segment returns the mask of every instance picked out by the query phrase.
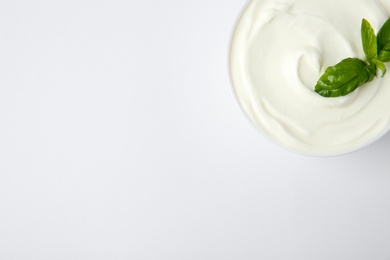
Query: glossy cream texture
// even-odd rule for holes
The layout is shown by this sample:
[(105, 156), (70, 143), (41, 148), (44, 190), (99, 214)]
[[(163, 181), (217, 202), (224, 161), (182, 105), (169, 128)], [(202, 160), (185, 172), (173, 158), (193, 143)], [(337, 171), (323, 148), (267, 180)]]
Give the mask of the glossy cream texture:
[(384, 0), (252, 0), (248, 4), (238, 23), (233, 36), (230, 57), (230, 69), (232, 81), (236, 95), (244, 111), (258, 128), (274, 141), (285, 148), (304, 154), (326, 156), (343, 154), (356, 150), (375, 141), (390, 129), (390, 75), (375, 78), (373, 82), (366, 84), (348, 96), (336, 98), (323, 98), (313, 91), (317, 81), (328, 66), (332, 66), (347, 57), (365, 58), (361, 42), (360, 29), (362, 18), (366, 18), (377, 32), (390, 15), (390, 1)]

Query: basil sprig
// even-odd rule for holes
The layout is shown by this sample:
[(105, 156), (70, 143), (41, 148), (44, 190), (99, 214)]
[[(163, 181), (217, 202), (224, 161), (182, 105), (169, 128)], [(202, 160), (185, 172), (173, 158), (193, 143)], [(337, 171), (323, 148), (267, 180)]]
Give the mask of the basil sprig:
[(379, 31), (377, 36), (375, 35), (375, 31), (367, 20), (363, 18), (361, 29), (362, 42), (363, 48), (366, 58), (366, 60), (362, 60), (355, 58), (348, 58), (343, 60), (335, 66), (328, 67), (325, 72), (318, 81), (315, 87), (315, 91), (323, 97), (335, 97), (344, 96), (352, 92), (362, 85), (372, 81), (377, 74), (379, 68), (382, 72), (382, 78), (387, 72), (385, 62), (390, 62), (390, 17)]

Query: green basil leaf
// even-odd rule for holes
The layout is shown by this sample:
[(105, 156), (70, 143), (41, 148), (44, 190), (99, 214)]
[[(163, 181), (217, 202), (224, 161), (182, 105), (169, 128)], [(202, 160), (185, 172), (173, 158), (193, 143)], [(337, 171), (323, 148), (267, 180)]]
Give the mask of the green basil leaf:
[(376, 75), (376, 70), (375, 65), (369, 65), (365, 62), (359, 59), (353, 58), (347, 58), (342, 61), (336, 65), (331, 67), (327, 68), (324, 74), (320, 78), (315, 87), (315, 91), (319, 94), (325, 97), (335, 97), (344, 96), (352, 92), (357, 88), (365, 83), (372, 81)]
[(382, 72), (382, 78), (384, 77), (387, 71), (386, 66), (382, 61), (376, 59), (372, 59), (374, 60), (371, 60), (372, 64), (374, 64), (376, 67), (377, 68), (381, 70)]
[(378, 58), (383, 62), (389, 62), (390, 60), (390, 17), (384, 24), (378, 33), (377, 38)]
[(378, 58), (380, 60), (383, 62), (389, 62), (390, 60), (390, 41), (389, 43), (385, 45), (379, 53)]
[(374, 29), (372, 27), (370, 23), (365, 19), (362, 20), (361, 30), (361, 34), (364, 52), (366, 56), (367, 60), (369, 60), (376, 59), (378, 55), (377, 48), (377, 40)]

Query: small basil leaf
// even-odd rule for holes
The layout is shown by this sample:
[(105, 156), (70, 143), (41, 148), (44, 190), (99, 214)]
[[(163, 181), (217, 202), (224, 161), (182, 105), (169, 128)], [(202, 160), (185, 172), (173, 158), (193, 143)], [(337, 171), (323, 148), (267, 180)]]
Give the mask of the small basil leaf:
[(361, 32), (363, 47), (367, 60), (369, 60), (376, 59), (378, 54), (377, 49), (377, 40), (374, 29), (372, 27), (370, 23), (365, 19), (363, 19), (362, 22), (361, 28)]
[(344, 96), (352, 92), (357, 88), (365, 83), (372, 81), (375, 77), (376, 73), (375, 65), (369, 65), (365, 62), (359, 59), (353, 58), (347, 58), (342, 61), (336, 65), (331, 67), (327, 68), (324, 74), (320, 78), (315, 87), (315, 91), (319, 94), (325, 97), (335, 97)]
[(386, 44), (379, 53), (378, 58), (380, 60), (383, 62), (389, 62), (390, 60), (390, 42)]
[(382, 72), (382, 78), (384, 77), (387, 71), (386, 66), (382, 61), (376, 59), (372, 59), (374, 60), (371, 60), (372, 64), (374, 64), (376, 67), (377, 68), (381, 70)]

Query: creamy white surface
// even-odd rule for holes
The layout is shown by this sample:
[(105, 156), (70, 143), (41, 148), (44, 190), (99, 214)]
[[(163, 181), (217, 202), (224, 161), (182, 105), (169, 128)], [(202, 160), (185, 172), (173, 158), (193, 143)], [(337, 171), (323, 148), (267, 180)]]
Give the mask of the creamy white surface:
[(330, 99), (319, 96), (313, 89), (318, 79), (327, 67), (334, 65), (343, 59), (349, 57), (365, 58), (361, 43), (360, 29), (362, 17), (368, 19), (377, 32), (389, 16), (390, 4), (384, 1), (372, 0), (252, 0), (248, 4), (237, 25), (232, 41), (230, 63), (232, 82), (240, 104), (253, 123), (276, 143), (290, 150), (311, 155), (335, 155), (351, 152), (375, 141), (389, 129), (390, 121), (390, 74), (382, 78), (378, 77), (372, 82), (363, 86), (348, 96)]

